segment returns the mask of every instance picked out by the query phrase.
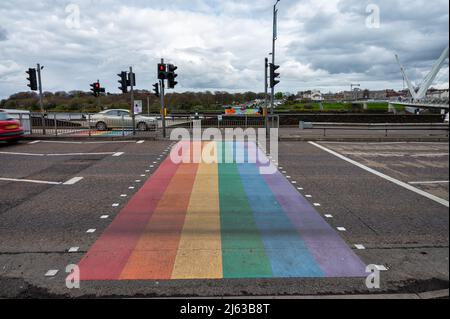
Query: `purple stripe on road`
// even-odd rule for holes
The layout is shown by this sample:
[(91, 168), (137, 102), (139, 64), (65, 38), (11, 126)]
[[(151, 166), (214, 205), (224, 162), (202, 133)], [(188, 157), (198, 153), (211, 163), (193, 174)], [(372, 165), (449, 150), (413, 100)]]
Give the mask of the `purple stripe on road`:
[[(301, 237), (327, 277), (367, 277), (365, 272), (366, 266), (361, 260), (348, 246), (345, 242), (338, 234), (321, 216), (312, 206), (290, 183), (277, 169), (275, 174), (263, 176), (279, 203), (299, 233)], [(258, 166), (268, 166), (261, 164), (269, 162), (266, 156), (258, 147)]]

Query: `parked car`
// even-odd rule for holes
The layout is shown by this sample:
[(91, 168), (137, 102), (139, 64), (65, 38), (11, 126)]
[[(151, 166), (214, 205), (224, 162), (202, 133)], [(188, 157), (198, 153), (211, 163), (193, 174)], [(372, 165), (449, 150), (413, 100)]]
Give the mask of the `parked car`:
[[(126, 110), (116, 109), (107, 110), (91, 116), (90, 122), (96, 129), (100, 131), (104, 131), (112, 129), (132, 128), (133, 124), (132, 117), (130, 111)], [(144, 131), (153, 130), (157, 129), (158, 125), (158, 120), (154, 117), (147, 117), (140, 115), (135, 116), (136, 129), (140, 131)]]
[(24, 135), (24, 131), (19, 121), (15, 120), (12, 116), (5, 112), (0, 112), (0, 141), (5, 141), (11, 144), (15, 143), (22, 139)]

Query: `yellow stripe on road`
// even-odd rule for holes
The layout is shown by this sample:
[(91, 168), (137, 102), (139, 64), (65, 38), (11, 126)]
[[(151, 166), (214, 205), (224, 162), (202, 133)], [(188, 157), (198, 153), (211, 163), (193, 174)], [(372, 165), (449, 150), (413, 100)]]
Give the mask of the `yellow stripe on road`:
[[(209, 164), (201, 163), (199, 167), (190, 201), (172, 276), (172, 279), (219, 279), (223, 278), (222, 262), (220, 216), (218, 176), (218, 163)], [(205, 143), (204, 146), (208, 145), (213, 147), (215, 156), (217, 156), (217, 148), (215, 142), (209, 142), (214, 144)]]

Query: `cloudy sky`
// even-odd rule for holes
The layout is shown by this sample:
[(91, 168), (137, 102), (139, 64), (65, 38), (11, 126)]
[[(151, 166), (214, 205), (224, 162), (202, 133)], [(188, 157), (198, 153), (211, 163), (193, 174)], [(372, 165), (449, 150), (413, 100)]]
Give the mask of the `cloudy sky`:
[[(89, 90), (89, 84), (99, 79), (109, 92), (118, 92), (116, 74), (132, 65), (136, 71), (139, 89), (150, 89), (156, 80), (156, 64), (161, 57), (179, 66), (178, 91), (196, 90), (263, 91), (263, 59), (271, 51), (272, 13), (273, 0), (156, 0), (71, 0), (1, 0), (0, 5), (0, 99), (16, 92), (28, 91), (25, 70), (39, 62), (45, 66), (43, 75), (45, 91)], [(444, 0), (281, 0), (279, 7), (279, 26), (277, 48), (277, 61), (281, 66), (282, 81), (276, 90), (287, 92), (316, 88), (326, 92), (349, 89), (351, 83), (361, 83), (363, 87), (372, 89), (403, 88), (403, 81), (394, 57), (398, 53), (412, 80), (419, 83), (448, 44), (449, 30), (449, 2)], [(437, 78), (435, 86), (448, 87), (448, 62)]]

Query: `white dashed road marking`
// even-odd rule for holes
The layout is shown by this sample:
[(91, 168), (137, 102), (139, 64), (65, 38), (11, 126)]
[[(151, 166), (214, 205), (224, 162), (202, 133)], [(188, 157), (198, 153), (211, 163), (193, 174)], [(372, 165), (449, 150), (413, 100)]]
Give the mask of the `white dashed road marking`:
[(109, 217), (109, 215), (103, 215), (99, 218), (104, 219), (108, 219)]
[(49, 270), (45, 275), (45, 277), (55, 277), (58, 273), (60, 271), (56, 270)]
[(337, 230), (341, 232), (346, 232), (347, 231), (346, 228), (342, 227), (338, 227)]
[(96, 229), (90, 229), (86, 231), (88, 232), (87, 233), (91, 234), (96, 232)]
[(356, 249), (361, 250), (365, 250), (366, 249), (364, 245), (357, 245), (359, 244), (355, 245)]
[(71, 248), (70, 248), (68, 252), (71, 253), (75, 253), (79, 251), (79, 247), (73, 247)]
[(63, 185), (73, 185), (79, 182), (85, 178), (83, 177), (75, 177), (65, 182)]
[(119, 152), (115, 153), (111, 156), (115, 157), (119, 157), (123, 155), (125, 153), (123, 152)]

